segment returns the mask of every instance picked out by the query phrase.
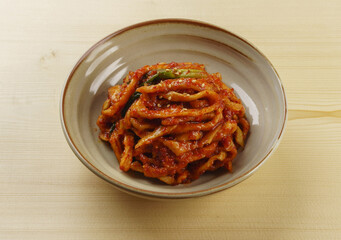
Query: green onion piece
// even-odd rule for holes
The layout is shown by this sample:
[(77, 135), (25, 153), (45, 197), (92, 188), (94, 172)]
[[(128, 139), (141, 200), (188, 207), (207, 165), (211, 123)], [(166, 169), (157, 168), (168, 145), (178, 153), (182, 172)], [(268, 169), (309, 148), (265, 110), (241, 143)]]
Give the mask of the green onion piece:
[(111, 135), (115, 128), (116, 124), (116, 122), (114, 122), (110, 129), (109, 134)]
[(158, 69), (156, 74), (155, 74), (148, 79), (145, 83), (147, 85), (149, 85), (153, 83), (157, 80), (171, 79), (184, 78), (200, 78), (207, 77), (207, 73), (201, 70), (197, 69)]
[(137, 92), (134, 92), (134, 93), (129, 99), (122, 111), (121, 114), (123, 116), (125, 116), (126, 113), (130, 107), (134, 102), (136, 100), (141, 96), (141, 93)]

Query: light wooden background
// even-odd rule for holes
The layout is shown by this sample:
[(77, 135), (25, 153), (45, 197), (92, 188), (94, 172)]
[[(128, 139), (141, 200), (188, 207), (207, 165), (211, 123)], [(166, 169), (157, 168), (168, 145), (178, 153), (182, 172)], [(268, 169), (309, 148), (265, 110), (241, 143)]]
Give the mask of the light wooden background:
[[(0, 199), (0, 239), (215, 239), (341, 239), (341, 1), (288, 0), (284, 1), (203, 1), (114, 0), (100, 1), (83, 0), (79, 1), (62, 0), (56, 1), (22, 1), (0, 0)], [(59, 101), (61, 88), (73, 65), (90, 46), (107, 35), (123, 27), (142, 21), (166, 17), (181, 17), (205, 21), (233, 31), (251, 41), (268, 56), (278, 71), (285, 85), (289, 107), (289, 119), (285, 135), (277, 151), (256, 174), (234, 188), (206, 197), (184, 201), (160, 202), (139, 199), (114, 189), (85, 168), (69, 149), (62, 132), (59, 119)]]

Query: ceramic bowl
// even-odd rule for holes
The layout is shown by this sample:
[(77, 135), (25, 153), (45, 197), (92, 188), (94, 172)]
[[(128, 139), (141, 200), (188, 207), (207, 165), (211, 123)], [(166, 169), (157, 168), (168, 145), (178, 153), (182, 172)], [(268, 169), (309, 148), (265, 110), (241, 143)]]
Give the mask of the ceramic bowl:
[[(184, 198), (201, 196), (213, 193), (230, 187), (245, 179), (257, 170), (274, 151), (279, 142), (285, 126), (287, 113), (287, 104), (283, 86), (274, 68), (267, 58), (251, 44), (242, 38), (228, 31), (212, 25), (196, 21), (179, 19), (164, 19), (140, 23), (120, 30), (108, 36), (91, 47), (79, 60), (68, 77), (62, 92), (60, 108), (62, 127), (69, 144), (75, 154), (88, 169), (121, 190), (140, 196), (162, 198)], [(234, 173), (228, 173), (224, 170), (204, 174), (192, 183), (175, 186), (168, 186), (161, 182), (146, 178), (137, 173), (127, 173), (120, 170), (116, 157), (110, 147), (98, 138), (99, 132), (96, 125), (96, 120), (100, 113), (101, 107), (107, 96), (107, 89), (111, 86), (122, 83), (122, 79), (129, 71), (133, 71), (145, 65), (150, 65), (160, 62), (195, 62), (205, 64), (207, 71), (211, 73), (220, 72), (225, 83), (234, 90), (245, 106), (247, 119), (250, 123), (250, 133), (244, 150), (239, 153), (234, 162)]]

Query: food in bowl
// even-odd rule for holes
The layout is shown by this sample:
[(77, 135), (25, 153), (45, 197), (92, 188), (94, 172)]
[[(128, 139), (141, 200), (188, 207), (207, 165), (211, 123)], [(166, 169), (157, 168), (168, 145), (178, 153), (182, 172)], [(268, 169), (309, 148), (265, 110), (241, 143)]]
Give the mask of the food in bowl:
[[(248, 178), (258, 170), (272, 155), (282, 139), (287, 119), (287, 103), (284, 89), (276, 70), (265, 56), (249, 42), (235, 34), (215, 26), (205, 23), (180, 19), (159, 19), (130, 26), (111, 34), (91, 47), (79, 60), (72, 70), (66, 81), (61, 94), (60, 113), (62, 128), (68, 143), (75, 154), (88, 169), (114, 187), (137, 196), (150, 197), (160, 199), (177, 199), (198, 197), (214, 193), (232, 187)], [(127, 70), (133, 71), (147, 64), (155, 62), (185, 61), (189, 62), (193, 59), (200, 63), (204, 63), (208, 73), (220, 72), (223, 76), (222, 81), (228, 86), (234, 89), (235, 94), (240, 98), (245, 108), (247, 120), (250, 124), (250, 133), (247, 137), (245, 148), (241, 148), (233, 162), (233, 173), (228, 173), (223, 167), (213, 172), (206, 172), (190, 184), (180, 184), (176, 186), (160, 184), (158, 179), (151, 179), (133, 171), (125, 172), (120, 170), (119, 163), (109, 144), (100, 141), (98, 137), (99, 132), (93, 129), (100, 113), (100, 109), (107, 97), (107, 91), (110, 87), (115, 85), (127, 75)]]
[(229, 88), (224, 84), (220, 73), (208, 74), (203, 64), (191, 63), (177, 63), (173, 62), (168, 64), (164, 63), (159, 63), (155, 65), (148, 65), (128, 74), (124, 79), (123, 84), (110, 87), (108, 91), (108, 97), (104, 103), (97, 124), (101, 131), (99, 137), (104, 141), (109, 142), (119, 162), (121, 170), (126, 171), (132, 170), (143, 173), (145, 177), (156, 178), (169, 185), (175, 185), (191, 182), (207, 171), (213, 171), (224, 166), (230, 172), (232, 172), (232, 160), (237, 156), (237, 147), (243, 147), (250, 127), (245, 115), (245, 109), (241, 102), (234, 93), (233, 89)]

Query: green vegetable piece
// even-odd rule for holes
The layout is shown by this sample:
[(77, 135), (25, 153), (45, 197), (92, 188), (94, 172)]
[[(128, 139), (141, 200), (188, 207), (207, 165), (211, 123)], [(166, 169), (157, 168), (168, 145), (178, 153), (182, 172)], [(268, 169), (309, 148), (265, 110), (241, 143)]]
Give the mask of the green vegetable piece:
[(122, 111), (121, 114), (123, 116), (125, 116), (126, 113), (130, 107), (134, 102), (136, 100), (141, 96), (141, 93), (137, 92), (135, 92), (129, 99)]
[(116, 124), (116, 122), (114, 122), (110, 129), (109, 134), (111, 135), (115, 128)]
[(200, 78), (207, 77), (206, 71), (205, 73), (204, 71), (197, 69), (158, 69), (156, 74), (155, 74), (148, 79), (145, 83), (146, 85), (150, 85), (151, 84), (157, 80), (171, 79), (184, 78)]
[(145, 82), (146, 85), (150, 85), (160, 76), (160, 72), (159, 72), (155, 74), (151, 77)]

